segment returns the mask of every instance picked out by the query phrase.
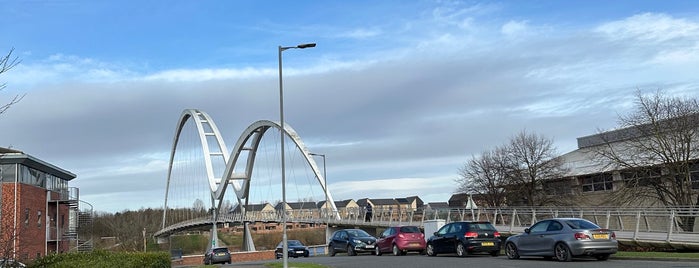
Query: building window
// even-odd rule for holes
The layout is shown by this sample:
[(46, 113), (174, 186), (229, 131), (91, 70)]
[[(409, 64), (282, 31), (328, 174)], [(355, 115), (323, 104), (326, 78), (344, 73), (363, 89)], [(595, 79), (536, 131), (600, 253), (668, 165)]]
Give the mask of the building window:
[(584, 176), (581, 177), (582, 192), (586, 192), (609, 191), (613, 190), (613, 179), (612, 174), (608, 173), (597, 174)]
[(690, 164), (689, 169), (692, 187), (692, 189), (699, 189), (699, 162), (695, 162)]
[(624, 181), (624, 184), (628, 187), (640, 187), (656, 185), (661, 182), (661, 175), (662, 173), (660, 167), (650, 167), (646, 168), (626, 171), (621, 172), (621, 175)]
[(37, 211), (37, 223), (38, 227), (41, 227), (42, 216), (42, 212), (41, 211)]
[(567, 195), (572, 193), (572, 190), (570, 186), (570, 182), (567, 180), (558, 180), (556, 181), (548, 181), (544, 183), (544, 190), (547, 195)]
[(28, 226), (29, 218), (29, 208), (25, 208), (25, 222), (24, 220), (25, 226)]

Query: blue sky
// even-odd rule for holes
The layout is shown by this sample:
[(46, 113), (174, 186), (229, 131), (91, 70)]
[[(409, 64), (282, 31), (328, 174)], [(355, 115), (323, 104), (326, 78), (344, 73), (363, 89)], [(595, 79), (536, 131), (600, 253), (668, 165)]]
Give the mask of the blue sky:
[(446, 201), (453, 192), (457, 169), (472, 156), (501, 144), (523, 129), (552, 138), (562, 154), (575, 149), (577, 138), (615, 127), (617, 115), (629, 112), (635, 91), (650, 92), (661, 89), (674, 96), (698, 97), (699, 78), (695, 77), (699, 62), (699, 5), (692, 1), (329, 1), (318, 2), (198, 1), (0, 1), (3, 13), (0, 17), (0, 52), (14, 48), (22, 63), (0, 78), (8, 87), (0, 93), (0, 104), (16, 94), (27, 94), (22, 101), (0, 116), (0, 146), (19, 149), (78, 174), (72, 185), (81, 188), (82, 198), (105, 211), (161, 206), (169, 151), (176, 120), (184, 108), (197, 108), (212, 114), (230, 147), (249, 123), (262, 119), (278, 120), (277, 47), (316, 42), (316, 49), (286, 51), (284, 55), (285, 117), (313, 151), (328, 154), (328, 183), (336, 199), (383, 198), (419, 195), (427, 202)]

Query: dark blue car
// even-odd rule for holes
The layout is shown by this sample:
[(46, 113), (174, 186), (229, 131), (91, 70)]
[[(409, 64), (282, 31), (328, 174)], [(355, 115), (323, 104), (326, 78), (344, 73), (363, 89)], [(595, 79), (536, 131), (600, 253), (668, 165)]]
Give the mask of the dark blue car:
[(328, 245), (330, 256), (335, 256), (337, 252), (346, 252), (350, 256), (354, 256), (361, 252), (368, 252), (373, 254), (376, 246), (376, 238), (363, 230), (359, 229), (343, 229), (334, 232)]

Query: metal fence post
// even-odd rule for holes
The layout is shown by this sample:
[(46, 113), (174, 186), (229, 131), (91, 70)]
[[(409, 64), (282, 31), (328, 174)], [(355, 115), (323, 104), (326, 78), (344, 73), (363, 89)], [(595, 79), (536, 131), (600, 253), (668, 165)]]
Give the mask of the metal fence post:
[(641, 215), (641, 211), (637, 211), (636, 218), (636, 226), (634, 231), (633, 240), (636, 241), (639, 230)]
[(509, 231), (511, 235), (514, 227), (516, 215), (516, 209), (513, 209), (511, 218), (512, 217), (510, 226), (510, 230)]
[(671, 213), (669, 217), (669, 223), (668, 232), (666, 240), (668, 242), (670, 241), (671, 237), (673, 231), (675, 214), (675, 209), (671, 210)]

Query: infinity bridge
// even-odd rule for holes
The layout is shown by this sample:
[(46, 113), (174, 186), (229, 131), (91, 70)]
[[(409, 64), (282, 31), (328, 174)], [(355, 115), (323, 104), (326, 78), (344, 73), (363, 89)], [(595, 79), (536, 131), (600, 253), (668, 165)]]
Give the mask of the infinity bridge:
[[(275, 122), (263, 120), (255, 122), (243, 132), (230, 155), (216, 126), (207, 114), (198, 110), (191, 109), (184, 111), (178, 124), (171, 154), (162, 227), (155, 235), (159, 240), (178, 233), (211, 226), (211, 247), (218, 245), (217, 226), (225, 224), (238, 224), (244, 226), (243, 250), (255, 251), (248, 224), (256, 222), (282, 223), (282, 211), (286, 211), (288, 222), (310, 223), (327, 225), (326, 237), (335, 229), (351, 227), (362, 228), (376, 235), (381, 228), (399, 225), (416, 225), (424, 228), (427, 222), (449, 223), (453, 221), (476, 220), (490, 221), (504, 235), (521, 233), (538, 220), (554, 217), (575, 217), (588, 219), (607, 229), (615, 230), (619, 242), (631, 245), (669, 247), (679, 249), (699, 249), (699, 221), (694, 221), (699, 215), (697, 208), (677, 207), (673, 208), (571, 207), (521, 207), (462, 209), (431, 209), (383, 210), (375, 207), (370, 221), (365, 221), (365, 213), (362, 209), (348, 210), (338, 210), (324, 182), (323, 176), (307, 149), (295, 131), (286, 124), (282, 133), (280, 125)], [(327, 206), (323, 208), (301, 209), (278, 209), (270, 212), (246, 211), (249, 201), (254, 166), (262, 137), (270, 129), (277, 129), (293, 142), (302, 159), (310, 168), (315, 181), (322, 189)], [(178, 184), (174, 167), (189, 162), (175, 158), (182, 134), (188, 122), (195, 123), (198, 142), (196, 146), (202, 153), (196, 157), (204, 168), (194, 168), (190, 165), (184, 165), (187, 170), (195, 170), (193, 177), (202, 177), (201, 173), (206, 174), (202, 180), (184, 183), (185, 192), (191, 193), (194, 188), (204, 186), (205, 197), (183, 197), (192, 207), (188, 208), (168, 206), (169, 199), (174, 199), (174, 186)], [(231, 213), (232, 208), (226, 205), (225, 192), (230, 185), (233, 189), (238, 206), (238, 213)], [(242, 168), (238, 171), (236, 164), (240, 159)], [(189, 217), (173, 217), (184, 212)], [(206, 199), (211, 200), (208, 206), (204, 203)], [(180, 151), (192, 151), (180, 148)]]

